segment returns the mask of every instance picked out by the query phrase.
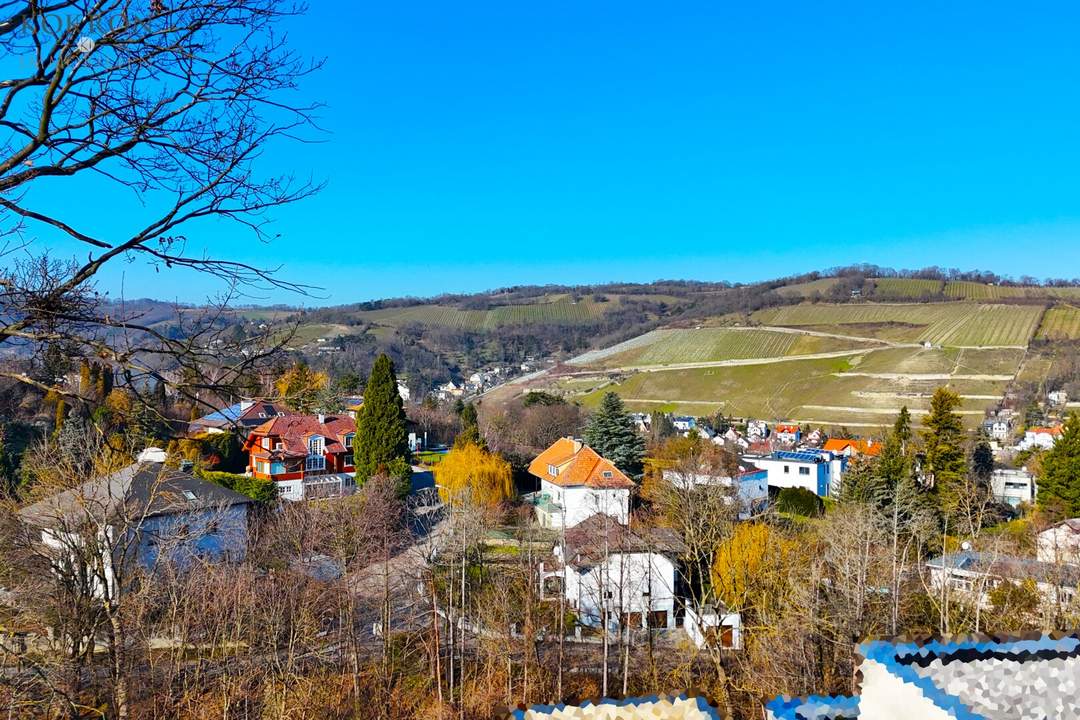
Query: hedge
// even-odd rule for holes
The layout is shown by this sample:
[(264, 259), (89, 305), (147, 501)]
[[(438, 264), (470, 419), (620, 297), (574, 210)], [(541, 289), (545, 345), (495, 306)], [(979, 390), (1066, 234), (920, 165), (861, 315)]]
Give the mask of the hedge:
[(277, 500), (277, 489), (272, 481), (238, 474), (203, 470), (199, 470), (195, 472), (199, 478), (219, 485), (249, 497), (261, 504), (271, 504)]

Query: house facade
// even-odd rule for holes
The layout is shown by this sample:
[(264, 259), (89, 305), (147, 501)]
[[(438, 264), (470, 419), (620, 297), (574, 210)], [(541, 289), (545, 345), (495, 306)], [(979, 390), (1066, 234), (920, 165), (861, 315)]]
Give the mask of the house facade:
[(565, 532), (565, 543), (556, 543), (553, 550), (554, 567), (540, 569), (542, 582), (552, 577), (559, 577), (568, 604), (575, 609), (584, 624), (603, 627), (606, 616), (609, 631), (620, 627), (666, 629), (674, 628), (678, 578), (676, 565), (683, 546), (672, 531), (664, 529), (631, 530), (627, 525), (604, 513), (595, 513)]
[(774, 436), (777, 441), (786, 444), (797, 444), (801, 438), (802, 433), (800, 425), (788, 423), (789, 424), (777, 424), (775, 427)]
[(871, 439), (841, 438), (829, 438), (821, 448), (838, 456), (852, 457), (859, 455), (878, 456), (882, 448), (882, 443), (876, 442)]
[(1034, 476), (1024, 468), (1016, 469), (999, 468), (992, 471), (991, 479), (991, 492), (997, 501), (1015, 508), (1022, 504), (1031, 504), (1036, 496), (1037, 488)]
[(929, 572), (931, 588), (938, 592), (952, 592), (984, 608), (991, 608), (990, 591), (1006, 582), (1021, 582), (1032, 579), (1044, 602), (1054, 603), (1064, 608), (1074, 603), (1080, 581), (1080, 567), (1066, 564), (1043, 562), (1037, 559), (992, 554), (969, 550), (964, 550), (932, 558), (925, 564)]
[(734, 478), (728, 475), (708, 473), (693, 473), (674, 470), (663, 470), (663, 478), (677, 488), (685, 489), (695, 487), (719, 486), (734, 489), (731, 500), (738, 504), (738, 519), (745, 520), (762, 511), (768, 503), (768, 471), (763, 469), (750, 469), (738, 473)]
[(294, 415), (275, 418), (259, 426), (250, 432), (245, 446), (249, 454), (248, 473), (254, 477), (273, 481), (283, 499), (294, 501), (345, 494), (355, 489), (355, 470), (353, 466), (353, 441), (356, 431), (356, 421), (347, 415)]
[(1062, 431), (1061, 426), (1055, 427), (1033, 427), (1025, 431), (1025, 436), (1018, 445), (1019, 449), (1024, 450), (1037, 448), (1040, 449), (1051, 449), (1056, 442)]
[(610, 462), (579, 440), (567, 436), (558, 440), (533, 460), (528, 469), (529, 473), (540, 480), (540, 490), (525, 497), (535, 505), (538, 522), (548, 528), (571, 528), (597, 513), (604, 513), (622, 523), (628, 522), (630, 492), (635, 483)]
[(1080, 518), (1073, 518), (1062, 521), (1039, 533), (1037, 537), (1037, 560), (1048, 563), (1066, 563), (1080, 566)]
[(795, 451), (776, 451), (767, 456), (753, 460), (757, 467), (767, 472), (767, 483), (770, 487), (781, 488), (802, 488), (813, 492), (822, 497), (827, 497), (837, 492), (847, 463), (847, 456), (835, 456), (827, 450), (807, 450)]
[[(95, 478), (81, 485), (44, 499), (21, 510), (19, 516), (32, 532), (40, 533), (42, 544), (56, 554), (59, 562), (67, 555), (82, 554), (85, 548), (99, 548), (105, 556), (93, 580), (97, 593), (104, 596), (112, 592), (117, 563), (134, 563), (151, 571), (165, 563), (182, 568), (194, 562), (239, 562), (247, 556), (249, 508), (253, 502), (250, 498), (182, 471), (164, 467), (165, 452), (155, 448), (142, 454), (139, 461), (114, 473)], [(68, 567), (62, 561), (57, 567)], [(121, 549), (124, 557), (116, 556)]]

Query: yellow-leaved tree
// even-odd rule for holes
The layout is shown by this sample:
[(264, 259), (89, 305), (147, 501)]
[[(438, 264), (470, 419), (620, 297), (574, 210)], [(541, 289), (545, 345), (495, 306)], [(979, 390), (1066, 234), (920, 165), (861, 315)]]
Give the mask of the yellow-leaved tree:
[(452, 449), (434, 468), (434, 477), (440, 497), (444, 502), (466, 496), (476, 504), (495, 505), (510, 498), (514, 492), (511, 466), (505, 459), (472, 443), (465, 443)]
[(720, 544), (716, 551), (712, 575), (715, 596), (732, 610), (755, 609), (760, 613), (771, 608), (786, 595), (790, 563), (796, 559), (797, 545), (766, 523), (739, 523), (730, 538)]
[(312, 413), (319, 403), (320, 394), (327, 388), (329, 382), (328, 375), (324, 372), (314, 371), (305, 362), (296, 362), (281, 375), (275, 382), (275, 387), (282, 401), (294, 410), (303, 413)]

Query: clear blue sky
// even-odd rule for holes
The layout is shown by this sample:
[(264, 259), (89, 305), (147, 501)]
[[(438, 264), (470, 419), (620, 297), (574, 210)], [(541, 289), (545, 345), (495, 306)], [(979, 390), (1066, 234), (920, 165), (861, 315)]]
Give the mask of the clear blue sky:
[[(277, 213), (280, 240), (262, 247), (236, 228), (192, 235), (192, 246), (226, 247), (235, 256), (281, 265), (287, 278), (324, 285), (324, 300), (275, 295), (270, 300), (319, 304), (537, 283), (577, 283), (668, 278), (752, 280), (862, 261), (907, 268), (932, 264), (1040, 276), (1080, 275), (1080, 45), (1076, 40), (1080, 8), (1073, 3), (818, 3), (492, 2), (346, 2), (315, 0), (309, 14), (289, 30), (295, 47), (327, 58), (326, 70), (306, 84), (305, 93), (328, 104), (321, 121), (329, 132), (322, 145), (276, 149), (265, 156), (267, 167), (288, 168), (329, 182), (321, 196)], [(107, 273), (102, 287), (128, 295), (199, 301), (211, 284), (129, 263)]]

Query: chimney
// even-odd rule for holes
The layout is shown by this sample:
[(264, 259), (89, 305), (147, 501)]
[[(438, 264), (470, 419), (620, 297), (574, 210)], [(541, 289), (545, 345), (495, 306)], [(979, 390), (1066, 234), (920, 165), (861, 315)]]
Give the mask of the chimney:
[(582, 440), (575, 438), (571, 438), (573, 443), (574, 451), (575, 453), (581, 450), (583, 446)]
[(326, 418), (325, 414), (320, 412), (317, 416), (319, 424), (323, 424), (325, 422), (325, 418)]

